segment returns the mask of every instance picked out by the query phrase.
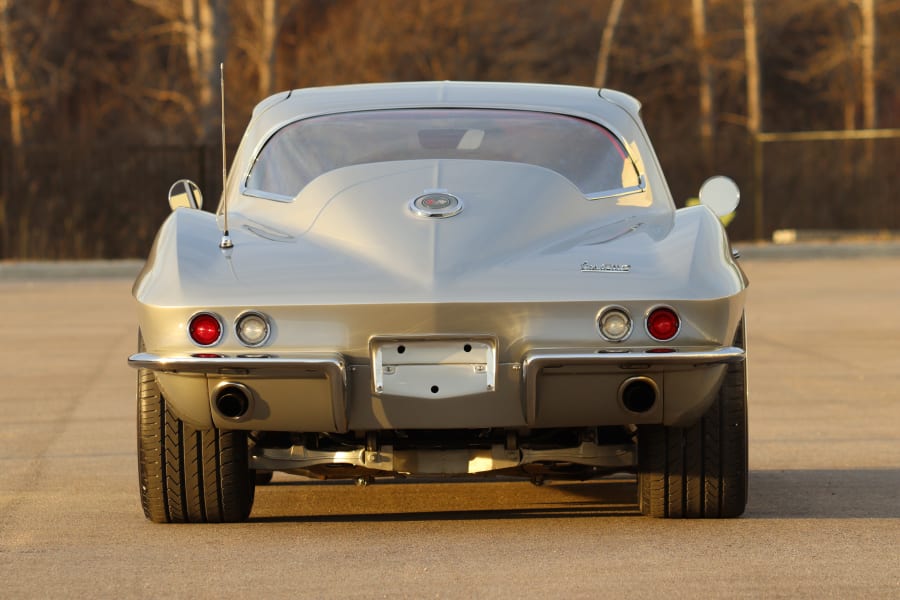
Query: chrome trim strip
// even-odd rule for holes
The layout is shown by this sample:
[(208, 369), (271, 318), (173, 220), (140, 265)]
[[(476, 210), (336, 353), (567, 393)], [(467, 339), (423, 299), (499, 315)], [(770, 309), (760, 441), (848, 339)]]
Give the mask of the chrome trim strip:
[(525, 357), (522, 364), (522, 375), (525, 392), (526, 414), (526, 423), (531, 424), (537, 421), (537, 379), (544, 368), (577, 366), (589, 366), (613, 368), (617, 367), (625, 372), (639, 370), (643, 372), (657, 372), (666, 370), (719, 365), (745, 361), (745, 349), (733, 346), (701, 350), (678, 350), (662, 353), (643, 350), (629, 351), (616, 349), (612, 352), (581, 352), (531, 351)]
[[(624, 196), (644, 192), (646, 189), (646, 180), (643, 174), (638, 174), (639, 181), (637, 185), (633, 186), (590, 193), (584, 195), (586, 199), (591, 201)], [(629, 158), (637, 173), (637, 167), (633, 160), (629, 154)]]
[[(255, 189), (244, 186), (241, 190), (242, 195), (280, 202), (285, 203), (293, 202), (294, 197)], [(247, 177), (249, 178), (249, 173)]]

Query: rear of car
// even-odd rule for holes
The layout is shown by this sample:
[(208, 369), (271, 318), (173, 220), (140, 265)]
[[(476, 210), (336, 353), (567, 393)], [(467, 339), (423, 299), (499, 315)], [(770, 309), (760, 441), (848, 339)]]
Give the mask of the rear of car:
[(582, 479), (619, 472), (637, 472), (642, 511), (655, 516), (737, 516), (746, 503), (746, 435), (744, 379), (743, 299), (746, 283), (718, 220), (705, 205), (676, 212), (632, 101), (614, 93), (558, 86), (435, 83), (377, 85), (302, 91), (268, 100), (257, 109), (233, 165), (225, 194), (232, 246), (220, 249), (221, 226), (212, 214), (177, 208), (164, 226), (136, 286), (143, 347), (129, 362), (141, 370), (139, 398), (141, 482), (145, 513), (154, 521), (229, 521), (248, 517), (255, 483), (276, 470), (310, 477), (354, 479), (361, 483), (392, 477), (519, 476), (533, 480)]

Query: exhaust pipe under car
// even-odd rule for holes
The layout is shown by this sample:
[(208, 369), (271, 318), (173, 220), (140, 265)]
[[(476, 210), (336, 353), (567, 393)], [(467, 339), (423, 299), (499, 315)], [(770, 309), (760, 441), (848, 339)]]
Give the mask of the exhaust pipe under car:
[(635, 377), (627, 379), (620, 387), (619, 392), (619, 397), (622, 404), (628, 411), (635, 413), (645, 413), (651, 410), (657, 402), (659, 395), (659, 389), (655, 381), (648, 377)]
[(249, 417), (252, 412), (253, 402), (253, 395), (251, 390), (243, 384), (230, 382), (223, 382), (217, 386), (213, 399), (213, 404), (217, 412), (222, 416), (230, 420), (239, 421), (244, 420)]

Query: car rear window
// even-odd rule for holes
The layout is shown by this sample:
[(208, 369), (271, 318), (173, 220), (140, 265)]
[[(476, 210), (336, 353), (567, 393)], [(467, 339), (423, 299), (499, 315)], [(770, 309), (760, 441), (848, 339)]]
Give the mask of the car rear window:
[(635, 165), (618, 139), (608, 129), (588, 120), (552, 113), (487, 109), (403, 109), (334, 114), (296, 121), (277, 131), (260, 151), (245, 181), (245, 193), (285, 199), (292, 199), (313, 179), (332, 170), (353, 165), (391, 161), (426, 159), (473, 159), (524, 163), (548, 168), (566, 177), (587, 196), (608, 195), (639, 185), (639, 178)]

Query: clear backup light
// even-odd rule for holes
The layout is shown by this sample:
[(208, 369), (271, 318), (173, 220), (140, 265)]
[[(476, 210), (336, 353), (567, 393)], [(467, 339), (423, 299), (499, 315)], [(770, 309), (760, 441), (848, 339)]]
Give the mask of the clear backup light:
[(620, 342), (626, 339), (630, 335), (632, 328), (632, 321), (629, 315), (624, 309), (617, 307), (610, 307), (602, 311), (598, 318), (599, 331), (605, 340), (615, 342)]
[(680, 328), (680, 320), (676, 312), (672, 309), (668, 307), (659, 307), (654, 309), (648, 314), (646, 322), (647, 332), (652, 338), (658, 341), (668, 341), (675, 337)]
[(238, 318), (235, 325), (236, 333), (240, 341), (245, 345), (251, 347), (256, 347), (265, 343), (269, 337), (270, 329), (268, 320), (264, 315), (254, 312), (250, 312), (242, 315)]
[(220, 321), (215, 315), (208, 313), (200, 313), (193, 316), (190, 320), (188, 329), (189, 335), (194, 342), (201, 346), (210, 346), (214, 345), (220, 341), (222, 336), (222, 326)]

